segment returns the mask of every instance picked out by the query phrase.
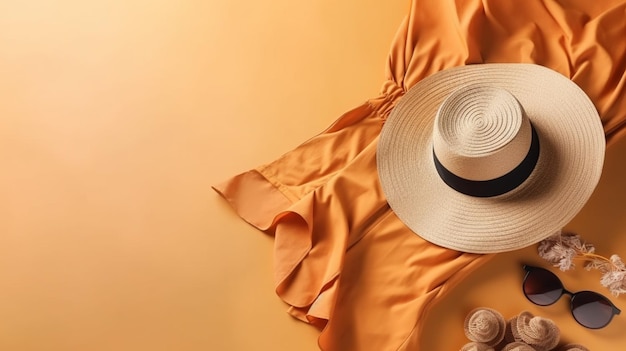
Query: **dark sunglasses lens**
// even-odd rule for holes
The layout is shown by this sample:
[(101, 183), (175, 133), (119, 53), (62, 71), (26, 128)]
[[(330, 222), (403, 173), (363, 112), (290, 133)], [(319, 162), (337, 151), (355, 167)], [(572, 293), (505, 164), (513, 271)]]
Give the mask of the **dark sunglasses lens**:
[(523, 290), (526, 297), (532, 302), (538, 305), (545, 306), (555, 303), (562, 295), (563, 291), (563, 287), (558, 277), (551, 272), (540, 268), (531, 268), (527, 274), (523, 284)]
[(581, 324), (586, 327), (596, 329), (606, 326), (611, 320), (614, 314), (614, 310), (611, 303), (603, 296), (594, 292), (586, 291), (575, 293), (571, 301), (572, 309), (572, 313), (575, 319)]

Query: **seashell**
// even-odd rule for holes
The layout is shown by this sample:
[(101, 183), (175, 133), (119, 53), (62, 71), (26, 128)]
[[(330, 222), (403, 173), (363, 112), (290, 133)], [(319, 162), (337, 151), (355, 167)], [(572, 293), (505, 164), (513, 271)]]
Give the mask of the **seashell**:
[(537, 351), (533, 347), (523, 342), (513, 342), (506, 345), (505, 345), (502, 351)]
[(492, 347), (486, 344), (474, 342), (470, 342), (462, 347), (459, 351), (496, 351)]
[(498, 344), (503, 340), (506, 327), (506, 323), (502, 315), (497, 311), (485, 307), (472, 310), (465, 319), (464, 324), (464, 328), (466, 337), (473, 342), (485, 344), (492, 347)]
[(524, 311), (511, 320), (510, 328), (515, 341), (520, 341), (528, 344), (538, 351), (550, 351), (558, 345), (560, 338), (560, 331), (552, 320), (540, 317), (535, 317), (529, 312)]

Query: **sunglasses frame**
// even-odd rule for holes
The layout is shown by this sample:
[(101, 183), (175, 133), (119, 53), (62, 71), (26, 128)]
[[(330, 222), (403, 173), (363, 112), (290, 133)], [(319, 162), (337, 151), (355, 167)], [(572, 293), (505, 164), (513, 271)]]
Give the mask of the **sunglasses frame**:
[[(526, 272), (522, 284), (522, 291), (528, 300), (538, 306), (548, 306), (554, 304), (564, 295), (568, 295), (570, 300), (570, 311), (575, 321), (584, 327), (591, 329), (599, 329), (609, 325), (614, 316), (620, 314), (621, 310), (614, 305), (608, 298), (603, 295), (596, 292), (587, 290), (572, 292), (566, 289), (561, 281), (556, 274), (544, 268), (527, 265), (523, 265), (523, 267)], [(588, 326), (579, 321), (574, 314), (574, 300), (577, 295), (583, 293), (592, 293), (604, 299), (612, 308), (612, 313), (607, 322), (601, 326), (593, 327)], [(544, 305), (536, 303), (529, 297), (524, 288), (528, 277), (534, 271), (544, 271), (550, 273), (557, 279), (562, 291), (560, 296), (552, 302)]]

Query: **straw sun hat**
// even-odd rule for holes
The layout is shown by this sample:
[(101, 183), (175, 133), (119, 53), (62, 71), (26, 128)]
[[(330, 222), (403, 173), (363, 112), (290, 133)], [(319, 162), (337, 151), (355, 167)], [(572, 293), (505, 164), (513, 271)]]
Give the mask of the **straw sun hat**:
[(447, 69), (422, 80), (409, 90), (392, 111), (382, 130), (377, 151), (377, 166), (382, 188), (390, 206), (403, 223), (426, 240), (446, 248), (473, 253), (493, 253), (523, 248), (546, 238), (562, 228), (577, 214), (592, 194), (601, 176), (605, 150), (604, 131), (593, 103), (577, 85), (565, 77), (547, 68), (531, 64), (481, 64)]

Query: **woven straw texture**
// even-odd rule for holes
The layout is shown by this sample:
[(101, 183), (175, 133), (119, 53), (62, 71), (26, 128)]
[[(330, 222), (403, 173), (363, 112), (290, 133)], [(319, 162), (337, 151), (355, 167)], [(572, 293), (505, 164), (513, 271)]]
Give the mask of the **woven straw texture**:
[[(486, 64), (460, 67), (442, 71), (423, 80), (408, 91), (391, 113), (382, 130), (377, 151), (377, 165), (382, 188), (393, 211), (414, 232), (432, 243), (460, 251), (479, 253), (503, 252), (526, 247), (548, 237), (567, 224), (580, 210), (591, 195), (599, 180), (602, 170), (605, 148), (605, 139), (599, 116), (593, 104), (582, 90), (567, 78), (547, 68), (530, 64)], [(474, 84), (478, 84), (504, 89), (513, 95), (539, 135), (540, 153), (535, 169), (528, 179), (513, 191), (494, 197), (472, 197), (455, 191), (442, 181), (435, 168), (433, 158), (433, 126), (435, 117), (443, 101), (456, 89)]]

